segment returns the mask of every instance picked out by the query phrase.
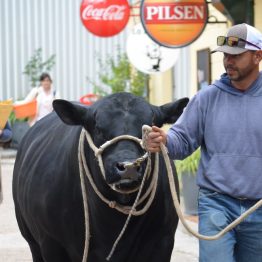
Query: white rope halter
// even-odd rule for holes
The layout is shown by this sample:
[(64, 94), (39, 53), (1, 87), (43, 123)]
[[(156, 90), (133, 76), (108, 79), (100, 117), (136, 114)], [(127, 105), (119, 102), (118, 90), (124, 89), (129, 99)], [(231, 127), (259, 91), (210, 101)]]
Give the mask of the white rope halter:
[[(94, 152), (96, 158), (98, 159), (100, 170), (105, 180), (105, 171), (102, 158), (102, 154), (104, 150), (108, 147), (121, 140), (131, 140), (137, 143), (141, 146), (141, 139), (138, 138), (133, 136), (127, 135), (123, 135), (116, 137), (109, 141), (107, 141), (102, 145), (98, 148), (94, 145), (93, 141), (90, 135), (87, 131), (85, 131), (85, 135), (88, 143), (91, 148)], [(127, 168), (134, 166), (138, 166), (149, 157), (147, 151), (143, 156), (137, 159), (133, 162), (127, 163), (122, 167)], [(120, 193), (125, 194), (129, 194), (137, 191), (139, 189), (137, 188), (128, 191), (126, 190), (122, 190), (118, 189), (113, 185), (109, 184), (110, 187), (114, 190)]]
[[(151, 173), (151, 154), (146, 153), (141, 157), (136, 160), (132, 163), (127, 163), (126, 166), (134, 165), (138, 165), (147, 158), (148, 159), (146, 168), (139, 190), (137, 189), (127, 192), (131, 193), (138, 190), (136, 198), (132, 206), (123, 206), (116, 202), (108, 199), (104, 197), (95, 184), (88, 167), (86, 161), (84, 151), (84, 138), (86, 137), (88, 143), (91, 149), (94, 151), (95, 155), (98, 159), (100, 170), (105, 180), (105, 172), (103, 163), (102, 158), (102, 154), (103, 150), (114, 143), (124, 139), (132, 140), (138, 143), (142, 146), (141, 139), (131, 136), (127, 135), (123, 135), (115, 138), (110, 141), (108, 141), (98, 148), (94, 144), (92, 139), (89, 133), (84, 129), (82, 129), (79, 140), (78, 155), (80, 177), (83, 200), (85, 220), (85, 247), (82, 261), (86, 262), (88, 254), (90, 235), (90, 230), (88, 210), (88, 206), (87, 197), (84, 180), (84, 173), (85, 173), (93, 189), (99, 198), (109, 206), (126, 215), (128, 215), (124, 226), (114, 244), (107, 258), (108, 262), (109, 261), (114, 252), (117, 245), (125, 231), (132, 215), (137, 216), (143, 215), (147, 211), (151, 205), (153, 201), (156, 192), (158, 177), (159, 169), (159, 156), (160, 155), (156, 154), (154, 169), (151, 181), (148, 188), (141, 198), (140, 198), (145, 181), (149, 177)], [(141, 210), (136, 210), (136, 208), (139, 204), (143, 203), (147, 198), (147, 201)], [(119, 193), (126, 193), (126, 191), (121, 192)]]

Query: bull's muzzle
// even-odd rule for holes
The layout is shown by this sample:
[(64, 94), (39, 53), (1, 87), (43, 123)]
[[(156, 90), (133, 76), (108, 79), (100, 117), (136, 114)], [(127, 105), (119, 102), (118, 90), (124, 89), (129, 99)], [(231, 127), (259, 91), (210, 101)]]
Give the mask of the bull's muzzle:
[(140, 173), (141, 169), (140, 166), (134, 165), (130, 165), (130, 162), (121, 162), (116, 164), (116, 169), (121, 178), (121, 180), (125, 180), (125, 179), (129, 180), (136, 181), (140, 178), (141, 178), (141, 174)]
[(117, 163), (116, 164), (115, 169), (117, 177), (119, 177), (119, 180), (113, 183), (116, 188), (123, 190), (137, 189), (139, 186), (142, 179), (142, 167), (139, 165), (133, 165), (129, 163), (131, 162), (119, 162)]

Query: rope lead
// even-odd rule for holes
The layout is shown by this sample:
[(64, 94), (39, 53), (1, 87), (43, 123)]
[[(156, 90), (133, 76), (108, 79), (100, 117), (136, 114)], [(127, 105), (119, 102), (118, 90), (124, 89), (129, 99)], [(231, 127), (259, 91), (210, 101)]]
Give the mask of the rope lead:
[[(85, 222), (85, 241), (82, 262), (86, 262), (87, 261), (89, 246), (90, 234), (90, 230), (88, 208), (87, 195), (85, 187), (84, 178), (84, 172), (88, 179), (89, 182), (97, 196), (111, 208), (114, 208), (118, 211), (128, 216), (125, 223), (110, 252), (106, 259), (108, 262), (111, 258), (117, 246), (127, 227), (132, 215), (137, 216), (143, 215), (148, 210), (152, 203), (156, 192), (159, 170), (158, 171), (159, 165), (158, 163), (159, 159), (157, 153), (156, 160), (156, 165), (155, 165), (152, 178), (148, 188), (141, 198), (140, 198), (144, 184), (147, 179), (151, 173), (151, 159), (147, 153), (142, 157), (137, 159), (134, 163), (136, 164), (141, 162), (148, 158), (146, 169), (140, 186), (135, 200), (132, 206), (123, 206), (118, 203), (114, 201), (109, 200), (103, 196), (96, 186), (94, 182), (86, 162), (84, 151), (84, 140), (85, 138), (97, 157), (98, 157), (100, 170), (105, 179), (105, 174), (101, 155), (104, 149), (108, 146), (122, 139), (130, 139), (137, 142), (141, 146), (141, 140), (135, 137), (126, 135), (120, 136), (108, 141), (104, 144), (98, 149), (94, 144), (89, 133), (86, 130), (82, 129), (80, 136), (78, 150), (78, 160), (82, 193), (83, 199)], [(147, 198), (147, 201), (141, 210), (136, 210), (136, 206), (144, 202)]]
[[(91, 137), (87, 131), (83, 129), (80, 135), (78, 151), (78, 158), (82, 193), (84, 206), (85, 224), (85, 245), (82, 262), (87, 262), (90, 236), (90, 230), (88, 210), (87, 196), (84, 181), (84, 171), (97, 196), (110, 207), (113, 208), (122, 213), (128, 215), (126, 221), (109, 254), (106, 259), (108, 261), (110, 260), (117, 246), (127, 227), (132, 215), (138, 216), (144, 214), (149, 208), (154, 198), (157, 186), (159, 167), (159, 155), (157, 152), (156, 155), (153, 176), (150, 184), (144, 195), (140, 199), (140, 197), (147, 175), (151, 173), (151, 154), (149, 153), (138, 159), (138, 163), (142, 158), (142, 162), (148, 157), (147, 167), (133, 206), (122, 206), (116, 202), (106, 199), (98, 190), (94, 182), (87, 165), (84, 153), (84, 138), (86, 137), (87, 141), (94, 152), (99, 161), (100, 170), (104, 177), (105, 177), (101, 154), (106, 147), (122, 139), (130, 139), (137, 142), (146, 150), (146, 140), (148, 133), (152, 130), (151, 127), (144, 125), (142, 129), (143, 136), (142, 141), (136, 137), (128, 136), (119, 136), (107, 142), (98, 149), (96, 147), (93, 143)], [(192, 229), (186, 222), (181, 210), (177, 195), (173, 174), (173, 172), (166, 147), (161, 143), (160, 148), (166, 165), (169, 184), (174, 206), (178, 216), (184, 226), (191, 234), (200, 239), (207, 240), (215, 240), (219, 238), (243, 221), (248, 216), (262, 205), (262, 199), (244, 213), (238, 218), (216, 235), (210, 236), (202, 235)], [(149, 195), (148, 200), (142, 209), (137, 211), (136, 206), (142, 203)]]
[[(179, 218), (184, 226), (191, 234), (200, 239), (207, 240), (216, 240), (223, 236), (226, 233), (235, 227), (243, 221), (246, 217), (252, 213), (261, 206), (262, 206), (262, 199), (245, 212), (238, 218), (235, 220), (225, 228), (215, 235), (211, 236), (208, 236), (200, 234), (192, 229), (186, 222), (180, 207), (179, 201), (178, 201), (176, 189), (174, 181), (173, 172), (165, 145), (162, 142), (160, 146), (163, 155), (167, 170), (168, 177), (170, 189), (174, 205)], [(152, 129), (151, 127), (144, 125), (143, 128), (144, 132), (148, 132), (149, 133)], [(145, 144), (145, 141), (142, 143)]]

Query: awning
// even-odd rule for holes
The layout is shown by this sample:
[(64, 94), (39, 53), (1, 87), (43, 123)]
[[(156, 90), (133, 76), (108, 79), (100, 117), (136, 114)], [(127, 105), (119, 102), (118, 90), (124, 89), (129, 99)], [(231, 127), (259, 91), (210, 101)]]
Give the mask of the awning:
[(252, 25), (254, 25), (254, 0), (212, 0), (211, 2), (213, 6), (217, 9), (229, 19), (233, 24), (246, 23)]

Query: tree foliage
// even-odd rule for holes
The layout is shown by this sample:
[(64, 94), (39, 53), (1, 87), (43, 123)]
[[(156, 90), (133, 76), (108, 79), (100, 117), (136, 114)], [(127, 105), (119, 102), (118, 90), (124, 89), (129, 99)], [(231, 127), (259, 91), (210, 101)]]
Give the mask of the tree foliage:
[(46, 61), (43, 61), (42, 54), (42, 49), (40, 48), (38, 48), (34, 53), (26, 65), (23, 73), (29, 77), (31, 86), (34, 87), (38, 85), (40, 75), (44, 72), (49, 72), (55, 64), (55, 55), (51, 55)]
[(199, 148), (195, 151), (189, 156), (183, 160), (176, 160), (175, 163), (177, 172), (179, 177), (185, 173), (190, 173), (194, 175), (196, 174), (198, 167), (201, 154), (200, 152), (200, 148)]
[(115, 60), (113, 56), (109, 56), (109, 57), (104, 64), (99, 58), (99, 68), (100, 66), (99, 78), (102, 83), (110, 89), (108, 90), (93, 82), (88, 78), (88, 81), (93, 85), (94, 89), (94, 93), (101, 95), (106, 95), (110, 93), (114, 93), (126, 91), (134, 94), (138, 96), (143, 96), (143, 97), (147, 96), (148, 79), (149, 79), (148, 75), (141, 72), (132, 67), (130, 63), (126, 54), (119, 51)]

